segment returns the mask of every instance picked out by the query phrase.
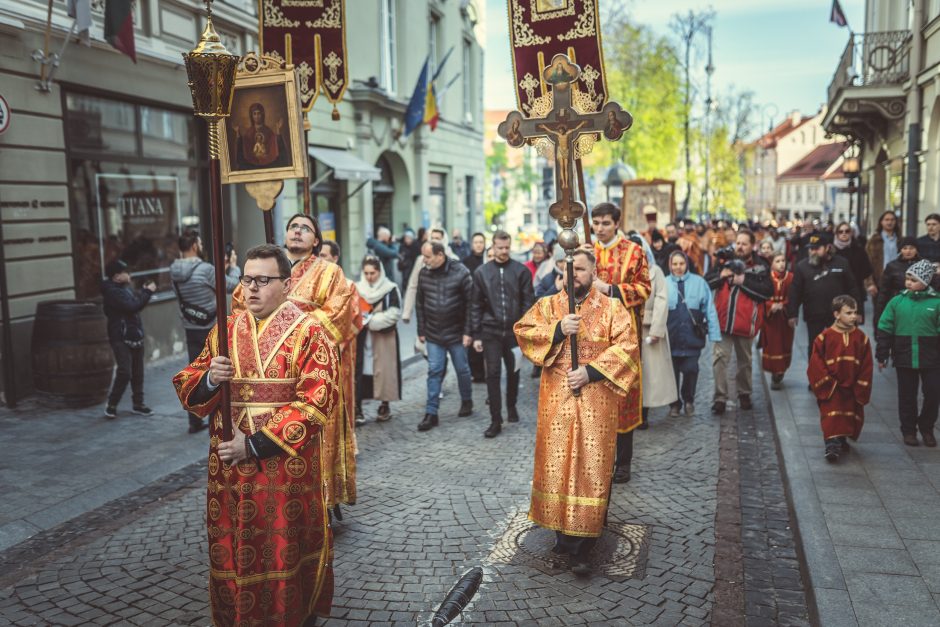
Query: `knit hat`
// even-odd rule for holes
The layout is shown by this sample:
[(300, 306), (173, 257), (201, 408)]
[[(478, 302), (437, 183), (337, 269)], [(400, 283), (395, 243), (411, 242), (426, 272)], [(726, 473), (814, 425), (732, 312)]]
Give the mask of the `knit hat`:
[(932, 262), (928, 260), (920, 260), (912, 265), (907, 269), (906, 274), (927, 286), (929, 286), (932, 279), (936, 271)]
[(128, 264), (123, 261), (119, 259), (116, 259), (106, 264), (105, 269), (105, 274), (107, 278), (111, 278), (118, 274), (127, 270)]
[(910, 246), (918, 249), (917, 238), (912, 236), (906, 236), (900, 238), (897, 245), (899, 252), (902, 248)]

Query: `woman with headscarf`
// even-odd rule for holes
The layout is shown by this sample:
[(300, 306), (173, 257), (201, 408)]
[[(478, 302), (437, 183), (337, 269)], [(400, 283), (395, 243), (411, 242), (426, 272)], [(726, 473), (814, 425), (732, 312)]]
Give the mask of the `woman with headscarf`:
[(674, 404), (677, 400), (677, 390), (673, 374), (670, 346), (667, 330), (668, 304), (667, 286), (664, 273), (655, 261), (652, 249), (643, 237), (634, 233), (628, 239), (644, 248), (648, 260), (651, 285), (650, 297), (645, 301), (640, 338), (641, 346), (642, 381), (642, 421), (638, 429), (648, 429), (649, 409)]
[(363, 399), (375, 399), (381, 401), (376, 420), (383, 423), (391, 418), (389, 403), (401, 399), (401, 370), (397, 324), (401, 316), (401, 295), (397, 285), (385, 276), (383, 267), (378, 257), (368, 256), (363, 259), (361, 278), (356, 284), (362, 303), (364, 325), (357, 342), (356, 372), (357, 376), (356, 395), (357, 416), (361, 415), (361, 404)]
[(710, 288), (704, 278), (691, 272), (688, 258), (680, 251), (675, 251), (669, 257), (670, 273), (667, 278), (668, 296), (668, 310), (667, 325), (674, 375), (680, 398), (671, 407), (670, 416), (677, 417), (684, 404), (686, 416), (694, 414), (694, 400), (699, 370), (699, 357), (708, 340), (720, 343), (721, 337), (719, 323)]

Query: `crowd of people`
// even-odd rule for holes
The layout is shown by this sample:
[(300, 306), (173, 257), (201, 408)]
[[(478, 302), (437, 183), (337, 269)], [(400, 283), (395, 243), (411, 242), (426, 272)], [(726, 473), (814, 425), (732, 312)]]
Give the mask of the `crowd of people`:
[[(202, 241), (194, 231), (180, 236), (181, 258), (170, 268), (191, 363), (173, 379), (194, 434), (211, 422), (207, 523), (210, 529), (210, 588), (213, 618), (224, 624), (273, 616), (296, 623), (327, 615), (332, 591), (332, 520), (343, 520), (341, 505), (356, 504), (356, 428), (368, 423), (363, 401), (377, 401), (376, 423), (391, 420), (402, 397), (400, 325), (416, 321), (416, 350), (428, 360), (423, 417), (414, 416), (417, 431), (428, 432), (447, 420), (440, 394), (449, 363), (458, 381), (458, 418), (474, 415), (473, 383), (485, 383), (489, 418), (483, 437), (499, 437), (507, 423), (530, 419), (518, 410), (520, 378), (525, 358), (540, 384), (530, 519), (557, 533), (556, 553), (567, 555), (576, 575), (590, 574), (590, 555), (605, 522), (612, 483), (630, 482), (635, 430), (649, 429), (651, 408), (667, 407), (670, 418), (694, 415), (702, 351), (712, 342), (711, 414), (723, 414), (736, 393), (737, 408), (751, 410), (752, 350), (756, 343), (773, 389), (782, 389), (791, 362), (795, 328), (801, 311), (807, 330), (808, 372), (790, 378), (808, 387), (819, 403), (825, 458), (834, 463), (860, 435), (875, 364), (897, 368), (900, 427), (905, 445), (937, 446), (933, 431), (940, 402), (940, 298), (936, 290), (940, 249), (940, 215), (927, 216), (927, 236), (903, 238), (897, 215), (886, 212), (867, 241), (851, 224), (805, 224), (789, 231), (769, 225), (681, 221), (659, 227), (651, 214), (644, 232), (623, 232), (619, 207), (602, 202), (589, 213), (594, 239), (576, 250), (570, 260), (575, 311), (570, 311), (566, 256), (555, 241), (543, 241), (514, 256), (509, 232), (475, 233), (468, 240), (439, 228), (407, 230), (397, 239), (387, 227), (378, 227), (352, 281), (342, 271), (340, 245), (323, 239), (316, 218), (298, 213), (288, 221), (283, 248), (264, 244), (248, 251), (243, 274), (233, 251), (225, 260), (226, 288), (232, 292), (232, 313), (227, 320), (229, 357), (220, 356), (213, 266), (202, 259)], [(149, 414), (143, 399), (143, 331), (139, 316), (155, 287), (133, 290), (125, 262), (108, 263), (102, 289), (118, 370), (104, 415), (111, 419), (129, 382), (135, 412)], [(877, 347), (875, 353), (861, 327), (869, 299)], [(229, 383), (232, 416), (221, 416), (219, 389)], [(235, 435), (226, 442), (217, 435), (229, 419)], [(918, 387), (925, 400), (918, 410)]]

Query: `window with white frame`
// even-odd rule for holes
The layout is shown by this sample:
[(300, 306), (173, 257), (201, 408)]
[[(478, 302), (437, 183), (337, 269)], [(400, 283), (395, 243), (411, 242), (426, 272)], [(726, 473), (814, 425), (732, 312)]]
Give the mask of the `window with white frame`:
[(465, 123), (473, 123), (473, 113), (472, 76), (471, 72), (472, 60), (472, 45), (470, 41), (464, 39), (463, 44), (462, 75), (463, 103), (463, 119)]
[(381, 0), (381, 32), (382, 36), (381, 57), (381, 83), (386, 92), (393, 95), (397, 92), (397, 42), (396, 31), (397, 27), (396, 18), (396, 0)]

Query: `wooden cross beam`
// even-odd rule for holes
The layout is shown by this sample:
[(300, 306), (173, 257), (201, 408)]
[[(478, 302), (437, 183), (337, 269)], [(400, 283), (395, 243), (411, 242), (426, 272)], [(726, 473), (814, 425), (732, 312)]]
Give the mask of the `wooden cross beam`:
[(545, 137), (553, 144), (556, 190), (556, 199), (549, 208), (549, 213), (563, 229), (572, 229), (576, 221), (584, 215), (586, 207), (573, 196), (572, 189), (576, 145), (579, 137), (586, 134), (601, 134), (610, 141), (619, 140), (632, 125), (634, 118), (616, 102), (608, 102), (600, 111), (581, 115), (572, 107), (571, 87), (579, 78), (582, 69), (563, 54), (556, 54), (543, 72), (544, 81), (551, 86), (553, 98), (552, 108), (544, 118), (525, 118), (520, 111), (510, 112), (505, 120), (498, 127), (497, 132), (510, 146), (519, 147), (537, 138)]

